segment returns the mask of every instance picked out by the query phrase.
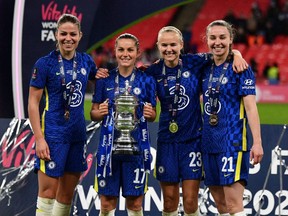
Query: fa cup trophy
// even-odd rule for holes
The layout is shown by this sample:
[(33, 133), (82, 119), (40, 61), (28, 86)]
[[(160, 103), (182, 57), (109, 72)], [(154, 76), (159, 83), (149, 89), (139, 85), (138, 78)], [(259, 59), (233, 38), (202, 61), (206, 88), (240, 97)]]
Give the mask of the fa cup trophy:
[(115, 101), (116, 112), (115, 117), (115, 127), (120, 133), (119, 137), (114, 140), (113, 145), (113, 154), (139, 154), (139, 149), (135, 140), (131, 135), (131, 131), (135, 129), (137, 125), (136, 110), (138, 103), (137, 98), (129, 93), (129, 82), (127, 79), (125, 82), (125, 91), (123, 94), (116, 96)]

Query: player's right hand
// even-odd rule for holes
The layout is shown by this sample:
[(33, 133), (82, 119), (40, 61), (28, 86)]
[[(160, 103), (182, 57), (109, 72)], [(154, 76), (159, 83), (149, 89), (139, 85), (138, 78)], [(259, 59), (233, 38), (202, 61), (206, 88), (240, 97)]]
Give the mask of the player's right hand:
[(40, 138), (42, 139), (36, 140), (36, 155), (41, 159), (47, 161), (51, 160), (50, 153), (50, 151), (47, 143), (45, 139), (44, 138)]
[(97, 71), (95, 78), (98, 79), (105, 78), (109, 76), (108, 69), (103, 68), (99, 68)]

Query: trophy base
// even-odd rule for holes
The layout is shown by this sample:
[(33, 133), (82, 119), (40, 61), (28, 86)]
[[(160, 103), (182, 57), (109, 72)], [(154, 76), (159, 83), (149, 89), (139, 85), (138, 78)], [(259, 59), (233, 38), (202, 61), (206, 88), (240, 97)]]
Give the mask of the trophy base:
[(139, 149), (134, 145), (131, 143), (115, 143), (114, 141), (114, 147), (113, 145), (112, 153), (116, 155), (139, 155), (140, 153)]

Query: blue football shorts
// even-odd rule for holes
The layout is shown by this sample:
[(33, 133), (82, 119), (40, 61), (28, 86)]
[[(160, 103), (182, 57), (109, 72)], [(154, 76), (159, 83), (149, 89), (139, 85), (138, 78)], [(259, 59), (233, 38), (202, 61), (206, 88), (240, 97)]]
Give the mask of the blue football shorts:
[(197, 139), (187, 142), (165, 143), (158, 142), (157, 145), (156, 162), (156, 166), (154, 170), (154, 175), (159, 181), (164, 182), (171, 182), (176, 183), (185, 180), (201, 180), (203, 173), (202, 165), (201, 144), (201, 139)]
[[(147, 183), (148, 177), (148, 173), (146, 173), (144, 169), (144, 165), (143, 155), (113, 155), (112, 160), (112, 176), (107, 175), (106, 177), (101, 176), (99, 177), (95, 176), (95, 182), (94, 187), (96, 192), (100, 195), (113, 196), (117, 196), (121, 195), (125, 197), (128, 196), (138, 196), (142, 195), (146, 193), (148, 187)], [(119, 191), (121, 187), (122, 191)]]
[(81, 142), (73, 143), (70, 144), (66, 143), (48, 143), (49, 147), (51, 160), (50, 161), (46, 161), (39, 159), (35, 154), (35, 159), (34, 170), (37, 171), (39, 170), (51, 177), (58, 177), (63, 176), (64, 172), (83, 172), (87, 170), (86, 151), (86, 140)]
[(206, 153), (208, 154), (203, 154), (204, 178), (204, 182), (206, 186), (219, 186), (230, 185), (237, 181), (242, 180), (246, 186), (247, 185), (249, 170), (250, 163), (249, 162), (250, 152), (238, 151), (240, 152), (228, 152), (212, 154)]

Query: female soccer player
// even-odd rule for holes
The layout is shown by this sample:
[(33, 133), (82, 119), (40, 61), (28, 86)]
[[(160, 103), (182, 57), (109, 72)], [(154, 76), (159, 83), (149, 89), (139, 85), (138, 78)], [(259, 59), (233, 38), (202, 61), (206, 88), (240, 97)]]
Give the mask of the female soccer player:
[[(143, 215), (142, 205), (143, 197), (147, 189), (147, 180), (150, 169), (150, 142), (147, 127), (147, 121), (154, 121), (156, 114), (156, 102), (155, 83), (154, 79), (135, 67), (136, 60), (139, 55), (139, 40), (133, 35), (126, 33), (119, 36), (115, 42), (115, 54), (118, 65), (118, 67), (110, 71), (107, 78), (97, 80), (96, 84), (91, 113), (91, 120), (102, 121), (100, 140), (97, 153), (97, 166), (95, 184), (95, 189), (100, 196), (101, 206), (100, 216), (114, 216), (118, 198), (120, 194), (120, 186), (122, 189), (122, 194), (126, 199), (126, 203), (127, 211), (129, 216), (139, 216)], [(133, 96), (137, 99), (137, 104), (135, 116), (135, 121), (138, 122), (135, 129), (131, 133), (139, 152), (130, 149), (128, 153), (124, 153), (124, 148), (117, 152), (117, 148), (114, 149), (118, 141), (117, 140), (121, 135), (117, 127), (117, 121), (121, 121), (120, 117), (115, 115), (115, 108), (117, 112), (117, 98), (123, 94)], [(134, 121), (133, 117), (130, 119), (123, 113), (124, 120), (123, 125), (131, 125)], [(129, 147), (129, 143), (121, 143)]]
[[(203, 91), (204, 123), (203, 127), (202, 146), (203, 160), (205, 175), (204, 183), (208, 186), (211, 193), (215, 201), (218, 211), (222, 215), (244, 216), (243, 199), (244, 188), (247, 183), (249, 171), (249, 160), (255, 164), (260, 163), (263, 156), (263, 151), (261, 142), (260, 125), (255, 96), (255, 79), (254, 74), (250, 67), (242, 73), (236, 74), (233, 72), (232, 65), (233, 58), (231, 51), (233, 40), (233, 30), (230, 24), (222, 20), (216, 20), (208, 25), (206, 29), (206, 38), (208, 47), (213, 56), (213, 60), (211, 65), (207, 66), (204, 73), (202, 87)], [(248, 144), (246, 135), (247, 131), (247, 120), (249, 123), (253, 138), (253, 142), (252, 149)]]
[[(36, 155), (35, 168), (38, 172), (38, 180), (39, 186), (36, 215), (40, 216), (55, 215), (60, 216), (69, 215), (72, 200), (75, 187), (78, 183), (81, 173), (87, 169), (85, 152), (86, 134), (86, 125), (84, 117), (84, 97), (88, 79), (94, 79), (96, 72), (96, 66), (92, 58), (88, 54), (76, 52), (76, 49), (82, 36), (80, 23), (77, 17), (69, 14), (63, 14), (59, 19), (57, 23), (57, 29), (55, 35), (57, 42), (57, 49), (46, 56), (42, 57), (35, 63), (30, 84), (28, 112), (35, 138), (36, 144)], [(46, 103), (40, 126), (39, 105), (43, 94), (44, 94)]]

